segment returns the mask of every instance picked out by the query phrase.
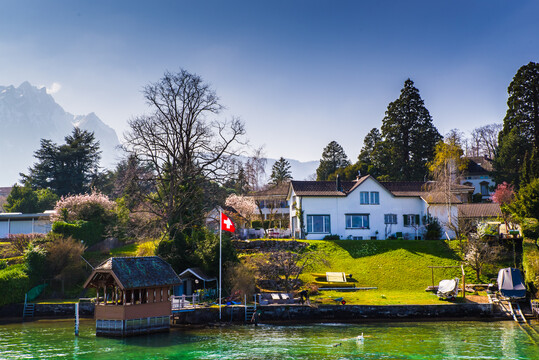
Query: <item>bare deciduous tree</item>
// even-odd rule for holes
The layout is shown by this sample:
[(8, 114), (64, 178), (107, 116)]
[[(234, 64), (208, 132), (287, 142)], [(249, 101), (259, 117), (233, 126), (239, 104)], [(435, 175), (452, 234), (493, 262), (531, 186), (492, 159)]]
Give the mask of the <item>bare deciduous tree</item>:
[(149, 115), (141, 115), (129, 121), (130, 130), (125, 135), (127, 152), (142, 163), (150, 165), (154, 172), (157, 190), (146, 197), (146, 204), (150, 205), (148, 209), (162, 221), (171, 235), (201, 220), (201, 184), (207, 180), (220, 181), (225, 179), (227, 164), (230, 157), (238, 154), (236, 147), (245, 132), (243, 122), (236, 118), (229, 120), (213, 120), (212, 117), (220, 113), (223, 108), (214, 90), (199, 77), (182, 69), (177, 73), (166, 72), (160, 80), (145, 87), (143, 93), (146, 100), (154, 112)]
[(263, 256), (257, 257), (255, 266), (260, 277), (277, 281), (282, 284), (286, 293), (294, 288), (300, 275), (302, 274), (304, 270), (308, 269), (315, 264), (328, 264), (324, 253), (318, 250), (305, 250), (299, 253), (288, 251), (275, 251)]
[(480, 278), (482, 270), (484, 265), (493, 261), (497, 259), (500, 255), (502, 251), (501, 247), (497, 245), (491, 247), (488, 242), (475, 235), (470, 235), (465, 250), (465, 258), (466, 264), (472, 268), (476, 273), (476, 281), (481, 282)]
[(498, 135), (501, 130), (503, 126), (500, 124), (490, 124), (474, 129), (471, 134), (471, 145), (470, 152), (467, 156), (486, 156), (492, 159), (496, 150), (498, 146)]
[(267, 162), (267, 158), (265, 156), (263, 147), (259, 147), (253, 151), (253, 155), (248, 159), (245, 165), (245, 170), (250, 190), (253, 191), (257, 191), (262, 190), (265, 184), (264, 183), (266, 173), (265, 168)]

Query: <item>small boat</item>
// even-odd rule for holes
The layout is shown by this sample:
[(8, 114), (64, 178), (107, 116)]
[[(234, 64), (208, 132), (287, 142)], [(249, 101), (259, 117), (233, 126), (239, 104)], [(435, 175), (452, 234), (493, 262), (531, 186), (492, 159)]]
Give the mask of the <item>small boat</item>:
[(505, 268), (499, 270), (497, 281), (498, 285), (498, 289), (501, 296), (506, 299), (521, 299), (526, 297), (526, 288), (524, 284), (522, 275), (519, 269), (513, 268)]
[(437, 295), (439, 298), (448, 299), (454, 299), (458, 294), (458, 292), (459, 278), (453, 278), (455, 279), (445, 280), (441, 280), (438, 287)]

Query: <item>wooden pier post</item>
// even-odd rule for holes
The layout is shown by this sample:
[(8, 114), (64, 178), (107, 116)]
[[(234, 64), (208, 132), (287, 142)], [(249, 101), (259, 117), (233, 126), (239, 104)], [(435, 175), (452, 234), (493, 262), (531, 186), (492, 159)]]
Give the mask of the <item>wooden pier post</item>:
[(78, 302), (76, 303), (75, 304), (75, 336), (79, 336), (79, 302)]

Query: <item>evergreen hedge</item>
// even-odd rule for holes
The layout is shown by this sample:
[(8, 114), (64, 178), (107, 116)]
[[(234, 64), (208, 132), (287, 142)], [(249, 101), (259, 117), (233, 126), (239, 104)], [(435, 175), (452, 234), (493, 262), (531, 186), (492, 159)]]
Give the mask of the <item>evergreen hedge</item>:
[(0, 295), (0, 307), (7, 304), (23, 302), (25, 293), (29, 290), (31, 286), (29, 277), (24, 270), (24, 265), (20, 264), (10, 266), (0, 271)]
[(104, 231), (104, 224), (98, 223), (91, 221), (78, 220), (74, 222), (57, 221), (53, 223), (52, 230), (53, 232), (67, 237), (71, 236), (72, 238), (77, 239), (83, 241), (86, 246), (91, 246), (97, 243), (102, 240), (103, 235)]

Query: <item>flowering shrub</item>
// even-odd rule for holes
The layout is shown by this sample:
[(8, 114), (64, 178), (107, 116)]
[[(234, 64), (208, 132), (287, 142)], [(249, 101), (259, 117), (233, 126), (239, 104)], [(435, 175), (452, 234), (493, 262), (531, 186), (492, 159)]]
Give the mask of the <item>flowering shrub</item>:
[(513, 186), (512, 185), (507, 183), (508, 182), (502, 182), (504, 183), (498, 185), (493, 195), (492, 196), (492, 200), (496, 203), (503, 205), (510, 203), (513, 201), (515, 195)]
[(52, 222), (59, 221), (73, 222), (77, 220), (110, 222), (114, 217), (114, 212), (117, 206), (115, 202), (108, 199), (108, 197), (98, 192), (93, 192), (90, 194), (85, 194), (62, 197), (56, 204), (55, 208), (55, 212), (51, 217)]
[(250, 222), (252, 215), (256, 212), (258, 208), (253, 197), (243, 196), (239, 196), (235, 194), (231, 194), (226, 200), (225, 204), (233, 208), (245, 219)]

